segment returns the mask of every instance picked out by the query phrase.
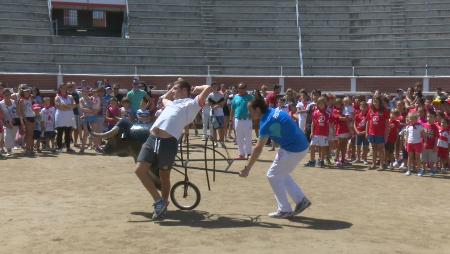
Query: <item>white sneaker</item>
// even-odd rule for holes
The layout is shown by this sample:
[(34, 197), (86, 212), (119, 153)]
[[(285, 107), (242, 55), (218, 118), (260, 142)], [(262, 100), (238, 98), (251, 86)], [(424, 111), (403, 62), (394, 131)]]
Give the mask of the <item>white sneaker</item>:
[(283, 219), (288, 219), (293, 217), (294, 215), (294, 213), (292, 212), (286, 212), (276, 211), (278, 212), (273, 212), (268, 214), (268, 216), (272, 218)]
[(396, 162), (392, 163), (392, 167), (397, 168), (399, 165), (398, 161), (394, 161)]
[(357, 160), (355, 160), (350, 163), (354, 164), (361, 163), (361, 161), (356, 159)]
[(408, 169), (404, 175), (406, 176), (410, 176), (411, 175), (411, 171), (409, 170)]
[(369, 164), (367, 160), (363, 161), (364, 166), (365, 165), (368, 165)]
[(406, 166), (405, 164), (406, 163), (402, 163), (400, 167), (398, 168), (403, 170), (408, 168)]

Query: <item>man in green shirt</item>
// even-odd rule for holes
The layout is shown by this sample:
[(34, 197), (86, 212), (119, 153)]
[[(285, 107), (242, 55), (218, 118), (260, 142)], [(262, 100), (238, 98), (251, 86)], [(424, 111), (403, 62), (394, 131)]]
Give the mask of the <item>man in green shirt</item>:
[(127, 98), (129, 99), (131, 106), (132, 111), (134, 115), (135, 115), (137, 111), (140, 107), (140, 104), (143, 98), (147, 98), (149, 102), (149, 110), (150, 108), (151, 99), (145, 91), (139, 88), (140, 81), (137, 79), (133, 79), (132, 90), (127, 93)]
[(236, 141), (238, 146), (239, 156), (235, 159), (240, 160), (245, 160), (247, 156), (250, 156), (252, 149), (252, 122), (250, 114), (248, 110), (248, 103), (253, 100), (253, 96), (247, 93), (246, 88), (248, 87), (242, 83), (238, 87), (238, 94), (234, 96), (234, 97), (231, 103), (232, 110), (232, 114), (234, 117), (234, 125), (236, 133)]

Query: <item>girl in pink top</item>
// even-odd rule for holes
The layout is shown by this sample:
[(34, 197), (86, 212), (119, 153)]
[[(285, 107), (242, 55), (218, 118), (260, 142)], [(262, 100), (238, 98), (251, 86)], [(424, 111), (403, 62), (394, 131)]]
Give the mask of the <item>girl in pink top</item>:
[(121, 115), (121, 111), (118, 105), (117, 99), (115, 98), (111, 98), (109, 107), (108, 108), (106, 114), (106, 119), (108, 126), (108, 130), (112, 129), (118, 121), (118, 117), (119, 119)]

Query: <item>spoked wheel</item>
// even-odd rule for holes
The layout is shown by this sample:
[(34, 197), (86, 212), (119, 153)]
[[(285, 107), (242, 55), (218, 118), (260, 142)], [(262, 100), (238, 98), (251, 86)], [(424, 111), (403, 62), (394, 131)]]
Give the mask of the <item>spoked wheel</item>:
[(200, 202), (201, 198), (200, 192), (198, 188), (193, 183), (186, 181), (181, 181), (174, 184), (170, 192), (170, 196), (172, 201), (175, 206), (181, 210), (191, 210), (197, 207)]

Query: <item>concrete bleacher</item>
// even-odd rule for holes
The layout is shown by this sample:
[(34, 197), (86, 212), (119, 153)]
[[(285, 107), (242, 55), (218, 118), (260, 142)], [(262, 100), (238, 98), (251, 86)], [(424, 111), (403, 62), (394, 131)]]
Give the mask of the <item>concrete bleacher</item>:
[(45, 35), (50, 35), (51, 28), (49, 20), (49, 15), (47, 1), (14, 0), (3, 0), (0, 4), (0, 34), (12, 34)]
[(326, 1), (308, 0), (301, 0), (300, 5), (300, 22), (302, 30), (302, 36), (305, 71), (306, 75), (348, 75), (352, 73), (352, 65), (356, 70), (356, 75), (425, 75), (425, 65), (429, 65), (428, 74), (449, 75), (450, 71), (448, 58), (450, 37), (450, 2), (446, 1), (392, 0), (381, 0), (377, 1), (365, 0), (330, 0)]
[(129, 0), (129, 39), (120, 38), (66, 37), (50, 35), (50, 25), (46, 0), (19, 0), (12, 3), (0, 3), (0, 18), (8, 21), (0, 23), (0, 70), (8, 72), (56, 72), (61, 64), (64, 73), (70, 73), (133, 74), (136, 66), (140, 74), (177, 74), (206, 75), (209, 67), (210, 74), (239, 75), (279, 75), (281, 66), (285, 66), (285, 74), (299, 75), (298, 44), (298, 36), (296, 28), (295, 2), (284, 0), (243, 1), (181, 0), (168, 1), (154, 0)]
[[(170, 1), (156, 0), (129, 0), (129, 39), (117, 38), (52, 36), (46, 0), (0, 0), (0, 72), (57, 72), (59, 64), (66, 73), (133, 74), (136, 66), (139, 74), (205, 75), (209, 72), (214, 75), (279, 75), (282, 66), (284, 75), (300, 75), (299, 43), (295, 0), (174, 0)], [(305, 75), (351, 75), (353, 65), (356, 75), (389, 76), (423, 75), (428, 64), (428, 75), (450, 75), (450, 2), (441, 0), (420, 1), (416, 0), (300, 0), (300, 22), (302, 34), (302, 47)]]

